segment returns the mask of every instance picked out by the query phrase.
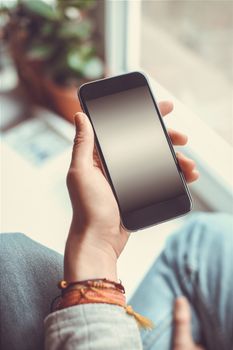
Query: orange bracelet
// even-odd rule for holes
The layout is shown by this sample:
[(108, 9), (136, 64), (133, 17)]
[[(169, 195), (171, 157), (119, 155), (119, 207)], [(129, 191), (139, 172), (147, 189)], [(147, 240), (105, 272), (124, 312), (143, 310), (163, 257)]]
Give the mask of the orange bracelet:
[(90, 288), (86, 288), (72, 289), (66, 292), (64, 296), (59, 300), (55, 307), (55, 310), (60, 310), (64, 308), (76, 305), (91, 303), (100, 303), (115, 304), (123, 307), (125, 304), (125, 296), (120, 292), (114, 289), (104, 289), (98, 290), (100, 289)]
[(140, 327), (145, 328), (151, 330), (154, 326), (150, 320), (143, 316), (135, 312), (131, 306), (126, 304), (125, 296), (123, 291), (125, 291), (123, 285), (122, 288), (116, 288), (115, 282), (107, 281), (105, 278), (103, 281), (97, 280), (78, 282), (74, 282), (67, 285), (63, 286), (62, 291), (62, 295), (55, 298), (51, 306), (51, 312), (61, 310), (65, 308), (77, 305), (93, 303), (104, 303), (108, 304), (117, 305), (123, 307), (128, 314), (133, 316), (137, 322)]

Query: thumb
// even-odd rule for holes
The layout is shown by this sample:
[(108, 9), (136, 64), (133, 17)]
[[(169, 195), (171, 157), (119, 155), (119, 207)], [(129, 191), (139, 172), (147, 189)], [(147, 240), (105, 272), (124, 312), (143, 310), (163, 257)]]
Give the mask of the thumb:
[(75, 114), (74, 118), (76, 130), (76, 133), (74, 141), (73, 150), (72, 154), (71, 167), (77, 167), (89, 165), (93, 165), (94, 135), (92, 126), (87, 116), (83, 112), (79, 112)]
[(173, 316), (174, 322), (173, 345), (173, 350), (180, 349), (180, 350), (195, 349), (195, 346), (192, 339), (191, 326), (191, 317), (190, 308), (186, 298), (182, 297), (178, 297), (175, 302)]

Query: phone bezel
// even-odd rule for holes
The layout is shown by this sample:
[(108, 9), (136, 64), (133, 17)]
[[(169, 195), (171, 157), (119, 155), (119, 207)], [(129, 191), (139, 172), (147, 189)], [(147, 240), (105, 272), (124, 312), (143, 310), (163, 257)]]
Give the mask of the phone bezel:
[[(95, 137), (95, 141), (98, 153), (102, 163), (104, 172), (106, 177), (109, 182), (119, 207), (122, 225), (126, 230), (135, 231), (158, 224), (171, 219), (185, 215), (192, 209), (192, 198), (188, 188), (182, 171), (179, 165), (172, 143), (168, 134), (155, 98), (151, 90), (148, 80), (144, 74), (140, 72), (132, 72), (98, 80), (81, 85), (78, 92), (78, 96), (83, 110), (88, 116), (93, 128)], [(142, 86), (147, 86), (154, 104), (158, 117), (167, 141), (184, 188), (184, 195), (177, 197), (175, 197), (171, 200), (164, 202), (159, 202), (150, 207), (143, 208), (138, 211), (135, 211), (127, 214), (128, 218), (126, 220), (126, 214), (123, 213), (113, 183), (98, 140), (93, 123), (86, 104), (87, 100), (103, 97), (130, 89), (139, 87)], [(152, 213), (150, 217), (155, 217), (154, 212), (160, 213), (158, 220), (145, 219), (147, 214), (148, 214), (150, 209)], [(178, 209), (176, 206), (178, 203), (180, 197), (184, 197)], [(144, 223), (140, 224), (142, 220), (147, 222), (147, 224)], [(165, 215), (167, 212), (169, 208), (169, 214)]]

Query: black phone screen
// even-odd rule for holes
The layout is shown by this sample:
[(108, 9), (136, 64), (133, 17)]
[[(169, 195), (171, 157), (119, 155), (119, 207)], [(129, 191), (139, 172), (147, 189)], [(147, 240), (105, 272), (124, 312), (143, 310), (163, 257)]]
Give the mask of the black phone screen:
[(172, 199), (185, 195), (186, 191), (161, 123), (160, 119), (148, 86), (145, 85), (134, 88), (134, 87), (115, 93), (92, 99), (85, 100), (86, 107), (93, 126), (113, 185), (120, 209), (124, 214), (134, 212), (144, 208), (150, 207), (162, 202), (167, 202)]

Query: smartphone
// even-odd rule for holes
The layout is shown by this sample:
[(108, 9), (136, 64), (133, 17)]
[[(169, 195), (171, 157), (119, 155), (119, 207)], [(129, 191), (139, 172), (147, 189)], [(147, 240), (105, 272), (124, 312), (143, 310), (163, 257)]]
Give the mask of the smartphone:
[(168, 135), (159, 110), (146, 77), (140, 72), (129, 73), (87, 83), (81, 86), (78, 94), (82, 108), (89, 118), (94, 130), (96, 146), (105, 173), (117, 201), (121, 218), (121, 223), (124, 228), (131, 231), (136, 231), (168, 220), (185, 214), (191, 210), (192, 200), (182, 172), (180, 168), (170, 139)]

